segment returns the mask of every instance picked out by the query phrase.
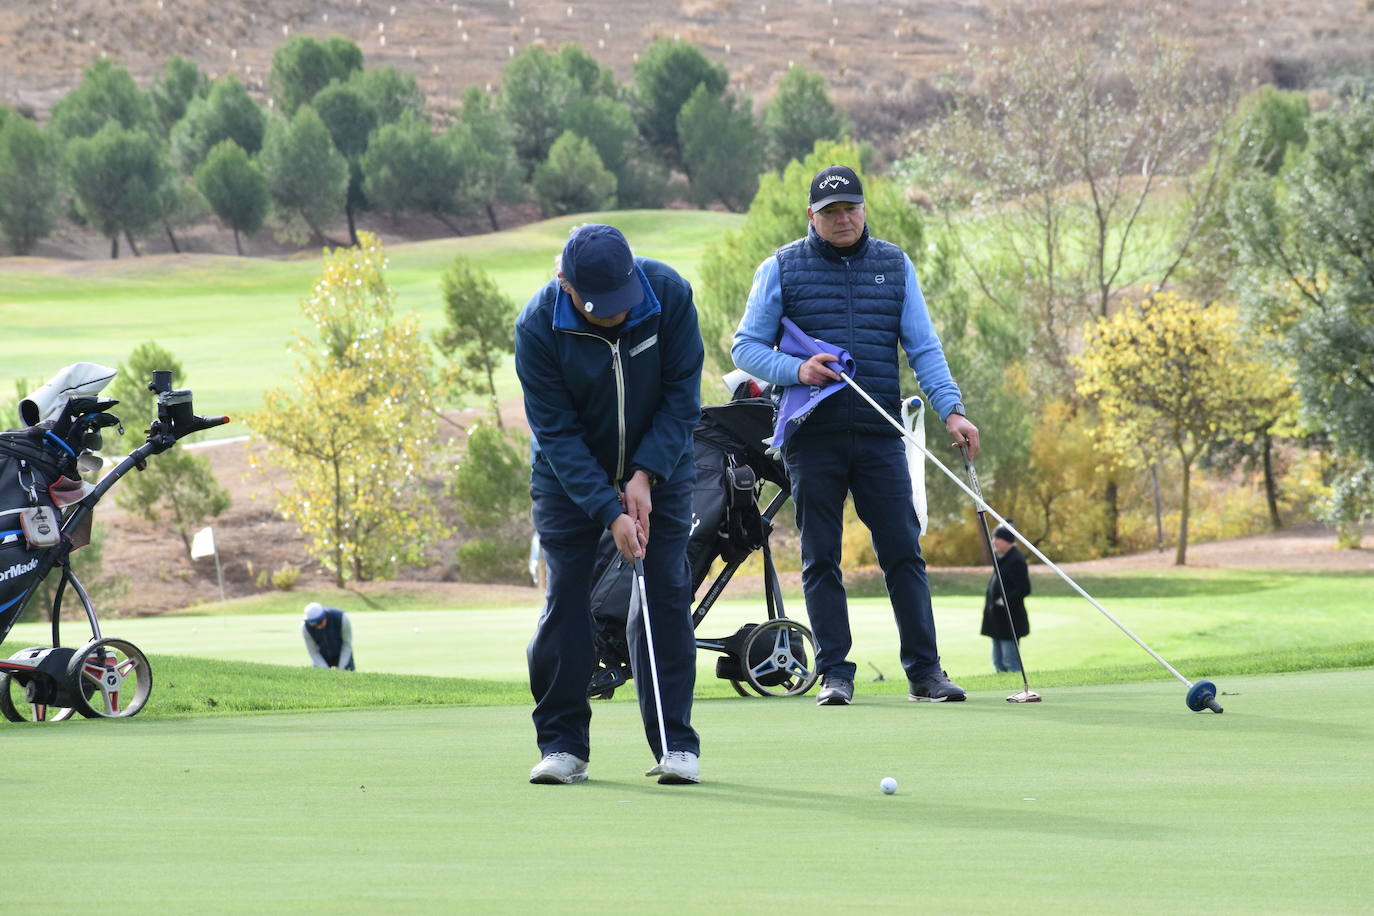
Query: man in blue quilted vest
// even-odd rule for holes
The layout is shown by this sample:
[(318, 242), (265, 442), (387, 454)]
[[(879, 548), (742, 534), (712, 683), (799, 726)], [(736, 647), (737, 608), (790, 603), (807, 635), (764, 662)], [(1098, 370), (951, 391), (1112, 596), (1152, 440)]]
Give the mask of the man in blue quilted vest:
[[(757, 268), (744, 316), (734, 338), (732, 356), (738, 368), (778, 386), (823, 386), (839, 377), (829, 365), (837, 356), (825, 352), (804, 360), (776, 350), (782, 317), (791, 318), (805, 333), (850, 353), (855, 361), (854, 380), (892, 415), (901, 409), (899, 351), (904, 353), (926, 398), (944, 422), (955, 446), (966, 445), (972, 458), (979, 451), (979, 431), (964, 415), (960, 391), (952, 378), (909, 257), (899, 247), (871, 236), (866, 221), (862, 183), (853, 169), (834, 164), (818, 172), (810, 184), (807, 236), (780, 248)], [(951, 682), (941, 665), (904, 444), (899, 432), (848, 386), (821, 402), (783, 446), (801, 536), (803, 592), (817, 645), (817, 666), (822, 679), (818, 705), (849, 705), (857, 666), (847, 658), (852, 644), (841, 564), (844, 502), (851, 492), (859, 517), (869, 529), (893, 608), (911, 701), (964, 701), (966, 692)]]

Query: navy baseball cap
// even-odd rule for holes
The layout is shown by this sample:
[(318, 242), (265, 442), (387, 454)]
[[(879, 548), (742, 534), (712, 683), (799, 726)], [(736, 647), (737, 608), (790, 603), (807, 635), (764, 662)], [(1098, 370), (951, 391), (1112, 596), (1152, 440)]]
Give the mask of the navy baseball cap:
[(809, 206), (811, 210), (818, 211), (830, 204), (838, 202), (863, 203), (864, 199), (862, 185), (856, 173), (850, 168), (840, 165), (832, 165), (823, 169), (814, 176), (810, 185)]
[(583, 300), (583, 311), (599, 318), (609, 318), (627, 311), (644, 301), (643, 289), (635, 265), (635, 259), (623, 234), (614, 227), (602, 224), (585, 224), (574, 229), (562, 252), (561, 269), (564, 277)]

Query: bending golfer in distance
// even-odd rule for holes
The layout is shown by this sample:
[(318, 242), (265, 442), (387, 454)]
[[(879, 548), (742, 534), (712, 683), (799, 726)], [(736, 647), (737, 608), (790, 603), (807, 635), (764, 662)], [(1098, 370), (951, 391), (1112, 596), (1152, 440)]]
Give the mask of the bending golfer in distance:
[[(587, 779), (591, 707), (586, 691), (596, 663), (590, 600), (591, 577), (600, 533), (609, 529), (626, 560), (643, 557), (653, 645), (649, 646), (637, 603), (631, 610), (627, 635), (645, 734), (657, 764), (647, 773), (663, 783), (699, 782), (699, 739), (690, 722), (696, 651), (691, 614), (691, 585), (686, 555), (693, 487), (692, 432), (700, 414), (699, 391), (703, 351), (691, 288), (669, 265), (633, 256), (623, 234), (608, 225), (584, 225), (574, 230), (559, 257), (555, 277), (529, 301), (516, 321), (515, 361), (534, 444), (532, 475), (533, 519), (548, 566), (546, 604), (527, 652), (537, 740), (543, 758), (529, 775), (532, 783), (573, 783)], [(668, 747), (662, 748), (648, 653), (653, 649)]]
[(304, 642), (314, 667), (356, 670), (353, 654), (351, 621), (341, 609), (327, 608), (316, 602), (309, 602), (304, 609), (302, 627)]
[[(807, 334), (848, 351), (855, 359), (855, 382), (895, 416), (901, 407), (898, 349), (903, 350), (924, 393), (945, 423), (954, 445), (968, 445), (970, 458), (979, 450), (979, 431), (964, 415), (960, 391), (951, 375), (925, 305), (912, 262), (899, 247), (869, 236), (860, 179), (850, 168), (836, 164), (819, 171), (810, 184), (807, 236), (782, 247), (757, 268), (744, 316), (735, 335), (732, 354), (738, 368), (778, 386), (822, 386), (840, 378), (828, 365), (836, 355), (823, 353), (805, 360), (776, 351), (782, 317), (788, 317)], [(898, 432), (847, 386), (821, 403), (782, 447), (801, 535), (803, 591), (817, 646), (817, 667), (823, 679), (818, 705), (849, 705), (857, 666), (847, 658), (852, 644), (841, 566), (843, 511), (846, 494), (852, 492), (858, 514), (870, 531), (898, 626), (901, 662), (909, 681), (909, 699), (934, 702), (965, 700), (965, 692), (949, 680), (940, 663), (929, 590), (904, 447)]]

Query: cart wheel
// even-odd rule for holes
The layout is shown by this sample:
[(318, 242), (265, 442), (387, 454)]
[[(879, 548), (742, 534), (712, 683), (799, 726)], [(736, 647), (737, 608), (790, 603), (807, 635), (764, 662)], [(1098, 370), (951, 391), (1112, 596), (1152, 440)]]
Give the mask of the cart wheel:
[(54, 722), (63, 721), (71, 717), (75, 711), (71, 708), (29, 703), (24, 686), (11, 674), (0, 674), (0, 713), (9, 721), (18, 723), (31, 722)]
[(749, 697), (750, 695), (748, 691), (746, 691), (740, 681), (736, 680), (730, 680), (730, 683), (737, 693), (742, 697)]
[(745, 672), (750, 687), (763, 696), (793, 696), (803, 694), (813, 686), (818, 678), (818, 672), (811, 666), (815, 656), (815, 640), (807, 627), (789, 618), (776, 618), (754, 628), (744, 645), (742, 654), (746, 662)]
[(92, 641), (74, 654), (66, 674), (79, 699), (77, 711), (87, 718), (130, 717), (137, 714), (147, 702), (152, 689), (152, 670), (145, 655), (132, 643), (119, 639), (103, 638)]

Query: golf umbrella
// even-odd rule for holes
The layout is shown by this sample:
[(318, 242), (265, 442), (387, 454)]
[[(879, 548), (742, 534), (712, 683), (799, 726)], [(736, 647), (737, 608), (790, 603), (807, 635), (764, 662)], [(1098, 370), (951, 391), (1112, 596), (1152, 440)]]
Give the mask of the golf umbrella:
[[(845, 381), (837, 380), (822, 386), (793, 385), (785, 388), (777, 412), (774, 434), (768, 441), (770, 454), (780, 452), (788, 437), (823, 400), (844, 387)], [(791, 319), (784, 317), (781, 321), (782, 333), (778, 346), (779, 351), (805, 360), (819, 353), (829, 353), (838, 356), (838, 362), (833, 367), (852, 377), (855, 370), (855, 361), (847, 351), (830, 345), (805, 333)]]

